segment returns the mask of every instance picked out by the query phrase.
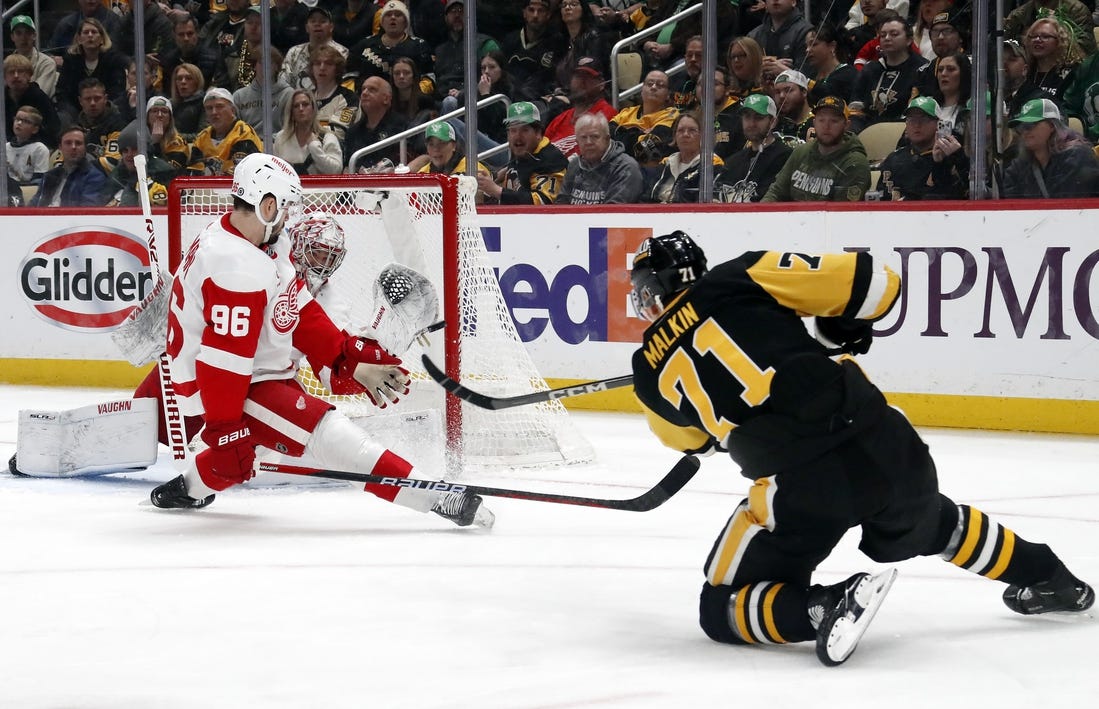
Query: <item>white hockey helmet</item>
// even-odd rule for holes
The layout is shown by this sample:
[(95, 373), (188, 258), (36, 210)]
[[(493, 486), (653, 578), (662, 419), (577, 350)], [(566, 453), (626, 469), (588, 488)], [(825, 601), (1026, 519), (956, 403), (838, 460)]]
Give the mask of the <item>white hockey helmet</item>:
[(311, 292), (316, 295), (318, 290), (340, 266), (346, 253), (344, 230), (335, 219), (323, 212), (312, 212), (287, 227), (292, 243), (292, 259), (299, 277), (305, 279)]
[[(269, 230), (287, 215), (289, 209), (302, 202), (302, 188), (300, 178), (292, 166), (281, 158), (263, 153), (255, 153), (245, 156), (235, 167), (231, 194), (256, 208), (256, 216)], [(259, 210), (260, 203), (268, 194), (275, 198), (277, 211), (275, 217), (269, 222), (265, 220)]]

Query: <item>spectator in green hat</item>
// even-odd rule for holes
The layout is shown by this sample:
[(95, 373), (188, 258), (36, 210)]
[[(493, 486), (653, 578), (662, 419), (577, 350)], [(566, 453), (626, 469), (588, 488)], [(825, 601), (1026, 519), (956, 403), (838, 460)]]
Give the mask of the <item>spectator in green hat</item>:
[(510, 104), (505, 120), (511, 157), (507, 165), (497, 173), (495, 179), (486, 171), (477, 173), (479, 188), (487, 198), (496, 200), (503, 204), (550, 204), (554, 202), (561, 187), (568, 160), (543, 134), (543, 126), (539, 109), (533, 103), (521, 101)]
[[(884, 200), (965, 199), (968, 186), (968, 163), (957, 139), (947, 130), (939, 131), (939, 105), (932, 97), (920, 96), (910, 101), (905, 112), (905, 135), (909, 144), (899, 148), (885, 158), (880, 166), (880, 175), (876, 188)], [(943, 147), (949, 144), (949, 152)]]
[[(458, 152), (458, 143), (454, 128), (446, 122), (437, 122), (429, 125), (425, 132), (427, 163), (418, 169), (418, 173), (439, 173), (451, 175), (466, 174), (466, 160), (464, 155)], [(478, 163), (478, 173), (482, 171), (488, 171), (484, 164)]]
[(15, 15), (10, 22), (10, 35), (13, 45), (13, 54), (21, 54), (30, 60), (33, 68), (31, 79), (48, 96), (52, 98), (58, 77), (57, 63), (53, 57), (39, 51), (37, 47), (37, 29), (34, 21), (29, 15)]
[(742, 99), (740, 115), (743, 134), (747, 142), (742, 149), (727, 158), (724, 170), (715, 179), (716, 201), (727, 203), (759, 202), (766, 193), (792, 152), (792, 148), (783, 141), (775, 131), (777, 123), (777, 106), (771, 98), (764, 94), (751, 94)]
[(1004, 196), (1008, 198), (1067, 198), (1099, 196), (1099, 162), (1090, 144), (1083, 137), (1068, 129), (1057, 106), (1051, 99), (1029, 100), (1010, 122), (1018, 134), (1019, 155), (1006, 169), (1004, 179)]

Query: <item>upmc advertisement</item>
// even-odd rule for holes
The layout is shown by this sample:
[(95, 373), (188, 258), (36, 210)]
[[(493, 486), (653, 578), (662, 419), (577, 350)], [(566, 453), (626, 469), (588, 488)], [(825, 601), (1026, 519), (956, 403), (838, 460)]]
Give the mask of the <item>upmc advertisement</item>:
[[(642, 239), (681, 228), (697, 238), (713, 264), (751, 250), (779, 250), (806, 253), (866, 249), (902, 275), (905, 287), (896, 308), (876, 326), (876, 344), (860, 362), (886, 392), (933, 396), (988, 397), (991, 402), (1055, 401), (1088, 405), (1099, 401), (1099, 290), (1096, 286), (1099, 251), (1093, 236), (1096, 211), (1063, 202), (996, 211), (930, 211), (910, 204), (884, 212), (877, 204), (856, 210), (676, 211), (641, 207), (604, 212), (571, 209), (527, 210), (486, 209), (479, 222), (505, 298), (518, 329), (544, 377), (562, 383), (626, 374), (643, 325), (630, 311), (628, 266)], [(63, 214), (59, 211), (29, 215), (13, 209), (3, 217), (7, 276), (2, 280), (0, 360), (121, 360), (108, 334), (151, 287), (140, 214)], [(156, 218), (158, 231), (167, 227), (165, 217)]]

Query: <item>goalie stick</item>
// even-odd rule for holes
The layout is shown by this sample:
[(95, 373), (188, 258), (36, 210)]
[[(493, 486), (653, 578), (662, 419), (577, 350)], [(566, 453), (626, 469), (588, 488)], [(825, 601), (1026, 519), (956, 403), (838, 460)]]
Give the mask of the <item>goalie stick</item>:
[(460, 483), (409, 478), (403, 478), (292, 466), (276, 463), (260, 462), (256, 468), (262, 472), (274, 472), (374, 484), (431, 490), (441, 492), (461, 492), (478, 495), (598, 508), (640, 512), (652, 510), (664, 503), (684, 487), (699, 469), (699, 459), (692, 455), (684, 455), (655, 486), (639, 496), (628, 499), (606, 499), (471, 485)]
[(505, 397), (495, 397), (472, 390), (446, 375), (425, 353), (421, 359), (425, 369), (432, 378), (451, 394), (478, 407), (495, 410), (545, 402), (609, 390), (632, 385), (633, 381), (632, 375), (626, 375), (588, 382), (581, 384), (525, 394)]

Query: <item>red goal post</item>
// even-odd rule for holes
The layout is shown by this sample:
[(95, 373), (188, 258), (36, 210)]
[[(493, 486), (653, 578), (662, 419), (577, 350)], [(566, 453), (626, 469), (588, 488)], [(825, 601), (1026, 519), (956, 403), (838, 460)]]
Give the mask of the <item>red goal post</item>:
[[(335, 321), (355, 334), (364, 330), (372, 310), (372, 286), (383, 265), (396, 261), (427, 275), (438, 291), (446, 327), (432, 336), (428, 352), (453, 377), (494, 395), (515, 395), (548, 388), (518, 336), (498, 285), (476, 219), (474, 178), (428, 174), (302, 176), (305, 212), (324, 211), (341, 223), (347, 238), (347, 257), (318, 298)], [(337, 407), (420, 467), (426, 438), (439, 438), (438, 451), (432, 454), (433, 464), (444, 465), (452, 476), (465, 468), (493, 468), (584, 462), (595, 457), (590, 446), (572, 424), (559, 402), (505, 411), (485, 411), (445, 394), (420, 368), (418, 344), (404, 357), (413, 374), (413, 393), (397, 405), (380, 412), (362, 397), (334, 397), (305, 368), (299, 378), (310, 392), (334, 403)], [(168, 265), (173, 273), (190, 243), (208, 223), (231, 209), (231, 178), (199, 177), (174, 179), (169, 190)]]

